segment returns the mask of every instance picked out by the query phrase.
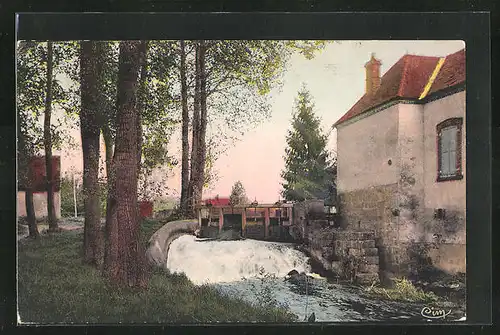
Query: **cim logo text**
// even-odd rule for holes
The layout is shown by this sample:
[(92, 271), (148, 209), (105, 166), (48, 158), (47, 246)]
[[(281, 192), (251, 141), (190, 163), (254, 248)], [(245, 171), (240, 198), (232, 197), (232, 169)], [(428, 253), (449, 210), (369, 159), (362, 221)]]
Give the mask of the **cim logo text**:
[(452, 312), (451, 311), (450, 309), (447, 313), (444, 309), (439, 309), (432, 307), (424, 307), (421, 312), (421, 315), (426, 318), (431, 319), (443, 319), (448, 315)]

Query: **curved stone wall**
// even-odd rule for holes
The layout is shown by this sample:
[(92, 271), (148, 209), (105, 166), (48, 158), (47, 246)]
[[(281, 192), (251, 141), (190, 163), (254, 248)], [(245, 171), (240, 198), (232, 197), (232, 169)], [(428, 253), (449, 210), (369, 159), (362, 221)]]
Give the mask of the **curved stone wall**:
[(169, 248), (172, 241), (181, 236), (187, 234), (194, 234), (199, 227), (197, 220), (181, 220), (179, 221), (173, 221), (166, 224), (153, 234), (149, 241), (149, 245), (146, 254), (148, 261), (159, 266), (166, 266)]

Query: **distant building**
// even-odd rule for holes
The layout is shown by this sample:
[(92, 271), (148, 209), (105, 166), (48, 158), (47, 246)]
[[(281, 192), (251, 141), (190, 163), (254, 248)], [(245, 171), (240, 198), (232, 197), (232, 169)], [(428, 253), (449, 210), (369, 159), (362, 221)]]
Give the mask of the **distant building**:
[(229, 206), (230, 204), (230, 199), (228, 196), (227, 198), (221, 197), (213, 197), (215, 198), (211, 198), (203, 200), (203, 204), (205, 205), (220, 206)]
[[(46, 179), (46, 169), (45, 156), (36, 156), (30, 162), (32, 174), (31, 178), (32, 180), (33, 197), (35, 216), (38, 220), (47, 217), (47, 202)], [(52, 156), (53, 168), (52, 179), (54, 183), (53, 187), (54, 191), (54, 203), (56, 218), (61, 218), (61, 208), (60, 185), (60, 171), (61, 167), (60, 156)], [(18, 184), (17, 201), (17, 213), (19, 217), (26, 217), (26, 210), (25, 193), (26, 185)]]
[(466, 176), (464, 172), (466, 164), (466, 122), (465, 118), (466, 98), (465, 49), (441, 58), (412, 55), (405, 55), (381, 77), (380, 72), (381, 62), (373, 55), (366, 65), (366, 92), (352, 108), (333, 125), (337, 130), (338, 165), (337, 186), (339, 198), (339, 211), (344, 220), (344, 225), (353, 229), (375, 230), (381, 253), (381, 262), (389, 272), (401, 272), (416, 259), (416, 255), (430, 257), (433, 265), (447, 272), (465, 272), (466, 238), (465, 224), (466, 204)]

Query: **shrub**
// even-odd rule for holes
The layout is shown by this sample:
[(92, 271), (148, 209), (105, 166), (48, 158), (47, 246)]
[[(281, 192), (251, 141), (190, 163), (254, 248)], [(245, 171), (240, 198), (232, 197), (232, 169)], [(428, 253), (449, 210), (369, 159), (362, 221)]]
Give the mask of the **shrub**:
[[(61, 178), (60, 194), (61, 202), (61, 216), (66, 217), (74, 215), (74, 190), (73, 181), (71, 177), (65, 176)], [(77, 182), (76, 189), (77, 209), (77, 213), (79, 214), (84, 212), (84, 205), (83, 188), (81, 184)]]
[(370, 287), (365, 289), (365, 292), (369, 294), (370, 296), (379, 298), (384, 299), (400, 301), (417, 302), (434, 302), (440, 299), (432, 292), (426, 292), (419, 288), (415, 287), (411, 281), (405, 278), (395, 279), (395, 283), (394, 287), (389, 289), (378, 287), (374, 285)]
[[(65, 217), (74, 216), (74, 189), (72, 177), (65, 176), (61, 178), (61, 186), (60, 190), (61, 202), (61, 216)], [(106, 181), (99, 181), (99, 192), (100, 204), (101, 216), (105, 217), (106, 209), (107, 185)], [(81, 182), (77, 182), (76, 187), (77, 213), (79, 216), (84, 214), (85, 209), (84, 206), (84, 201), (83, 186)]]

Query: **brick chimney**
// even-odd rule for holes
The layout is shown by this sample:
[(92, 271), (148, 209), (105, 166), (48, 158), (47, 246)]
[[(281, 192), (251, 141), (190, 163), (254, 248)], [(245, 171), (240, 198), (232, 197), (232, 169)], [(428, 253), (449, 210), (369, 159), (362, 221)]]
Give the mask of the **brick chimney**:
[(365, 65), (366, 71), (366, 94), (371, 95), (375, 93), (381, 85), (380, 70), (381, 62), (375, 58), (375, 54), (373, 52), (370, 59)]

